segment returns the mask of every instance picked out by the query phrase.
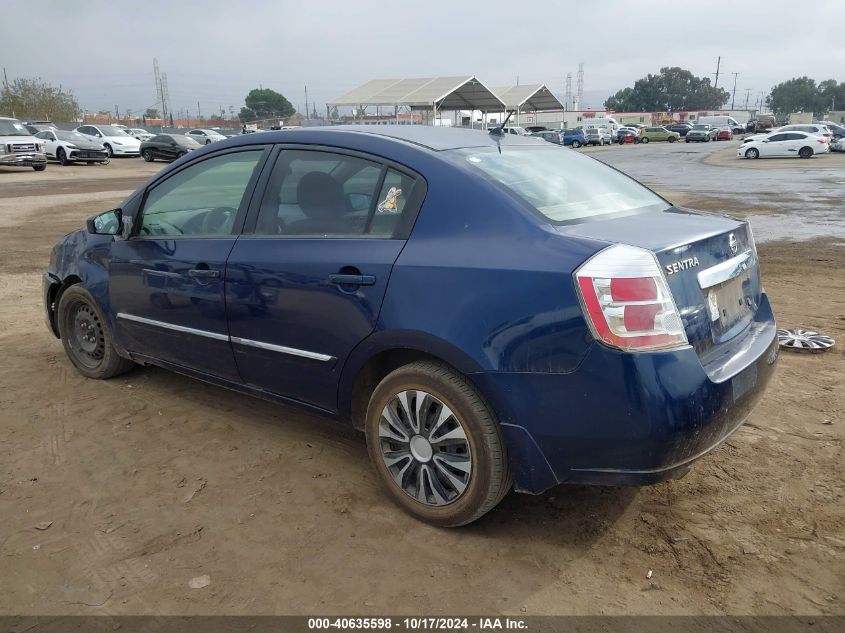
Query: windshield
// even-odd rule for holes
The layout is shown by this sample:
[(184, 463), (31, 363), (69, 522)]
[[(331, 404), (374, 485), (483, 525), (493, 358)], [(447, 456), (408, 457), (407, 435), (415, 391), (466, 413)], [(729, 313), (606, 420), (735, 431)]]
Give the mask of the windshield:
[(653, 207), (668, 208), (668, 203), (637, 182), (598, 161), (577, 153), (552, 146), (548, 148), (503, 149), (501, 155), (496, 148), (478, 148), (455, 150), (448, 153), (474, 170), (508, 190), (553, 223), (566, 223), (609, 215), (631, 214)]
[(56, 130), (55, 133), (58, 138), (63, 141), (74, 142), (90, 142), (90, 139), (81, 134), (77, 132), (71, 131), (60, 131)]
[(706, 130), (710, 128), (709, 124), (695, 124), (692, 129), (699, 130)]
[(187, 147), (197, 147), (202, 145), (192, 138), (181, 135), (174, 134), (170, 136), (175, 140), (177, 144)]
[(129, 136), (124, 129), (115, 126), (109, 125), (103, 125), (98, 127), (104, 136)]
[(12, 119), (0, 119), (0, 135), (5, 136), (31, 136), (30, 132), (19, 121)]

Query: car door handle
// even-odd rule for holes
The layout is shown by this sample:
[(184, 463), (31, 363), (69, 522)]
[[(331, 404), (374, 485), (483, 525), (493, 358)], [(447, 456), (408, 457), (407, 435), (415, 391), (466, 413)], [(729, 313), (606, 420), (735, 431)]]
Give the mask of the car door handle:
[(370, 286), (374, 285), (376, 281), (375, 275), (349, 274), (329, 274), (329, 280), (332, 284), (343, 285)]
[(211, 278), (220, 278), (220, 270), (202, 269), (191, 269), (188, 271), (188, 275), (193, 278), (200, 278), (204, 279)]

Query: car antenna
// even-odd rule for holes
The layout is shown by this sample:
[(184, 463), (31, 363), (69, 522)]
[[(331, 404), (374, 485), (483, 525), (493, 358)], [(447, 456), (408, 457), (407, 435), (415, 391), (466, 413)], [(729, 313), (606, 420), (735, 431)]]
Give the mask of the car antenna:
[(500, 125), (489, 130), (489, 134), (493, 136), (497, 137), (497, 144), (499, 153), (501, 154), (501, 149), (500, 140), (504, 135), (504, 130), (505, 126), (513, 113), (513, 110), (508, 112), (508, 113), (504, 121)]

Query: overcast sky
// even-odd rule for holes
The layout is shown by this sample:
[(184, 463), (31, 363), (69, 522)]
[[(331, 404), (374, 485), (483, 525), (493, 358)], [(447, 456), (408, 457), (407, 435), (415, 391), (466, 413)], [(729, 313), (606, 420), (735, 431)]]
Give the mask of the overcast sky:
[(132, 3), (119, 0), (2, 0), (3, 28), (0, 62), (10, 78), (36, 76), (74, 91), (83, 110), (130, 109), (137, 114), (156, 103), (153, 69), (154, 56), (168, 79), (172, 110), (190, 109), (195, 116), (198, 100), (204, 116), (233, 105), (238, 111), (248, 90), (260, 85), (275, 89), (304, 111), (306, 84), (310, 100), (324, 113), (326, 102), (373, 78), (475, 75), (488, 86), (543, 82), (562, 97), (567, 72), (573, 72), (573, 93), (579, 62), (584, 62), (585, 106), (600, 107), (605, 96), (664, 66), (681, 66), (699, 76), (714, 75), (717, 57), (722, 55), (719, 85), (731, 91), (737, 71), (736, 106), (745, 104), (745, 88), (751, 88), (751, 103), (781, 81), (797, 76), (845, 81), (845, 0), (757, 0), (753, 2), (695, 3), (637, 0), (501, 2), (326, 0), (146, 0)]

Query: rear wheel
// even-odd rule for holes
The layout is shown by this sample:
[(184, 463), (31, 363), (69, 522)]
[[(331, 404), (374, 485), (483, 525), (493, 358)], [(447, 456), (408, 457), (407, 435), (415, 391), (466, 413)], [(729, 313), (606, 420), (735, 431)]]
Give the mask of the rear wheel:
[(66, 166), (70, 164), (68, 160), (67, 155), (64, 149), (60, 147), (57, 151), (56, 156), (61, 165)]
[(808, 159), (812, 157), (814, 153), (812, 147), (806, 146), (800, 149), (798, 154), (800, 158)]
[(676, 138), (672, 136), (671, 135), (668, 139), (669, 144), (670, 143), (674, 143), (676, 140)]
[(397, 369), (382, 380), (373, 393), (367, 410), (365, 427), (369, 452), (382, 481), (391, 497), (405, 510), (418, 519), (440, 527), (457, 527), (474, 521), (494, 507), (510, 489), (511, 481), (501, 432), (493, 412), (465, 377), (444, 364), (431, 361), (418, 361)]
[(102, 313), (90, 293), (80, 285), (75, 285), (66, 289), (59, 299), (57, 311), (57, 320), (62, 343), (70, 360), (82, 374), (90, 378), (105, 379), (124, 373), (133, 367), (135, 363), (118, 355), (112, 344), (112, 336), (108, 325)]
[(759, 158), (759, 151), (755, 148), (749, 148), (745, 153), (745, 157), (749, 159), (755, 159)]
[(576, 140), (574, 140), (571, 145), (572, 145), (573, 148), (580, 148), (582, 145), (580, 141)]

